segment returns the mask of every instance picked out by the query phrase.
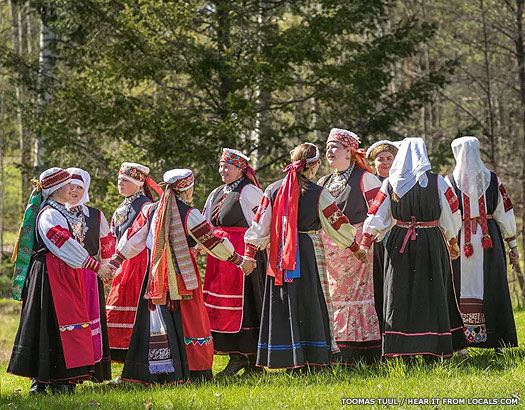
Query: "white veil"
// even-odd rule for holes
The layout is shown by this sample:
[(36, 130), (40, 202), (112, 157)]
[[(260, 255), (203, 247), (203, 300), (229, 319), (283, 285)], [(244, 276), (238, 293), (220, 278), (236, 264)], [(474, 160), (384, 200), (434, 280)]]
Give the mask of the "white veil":
[(422, 188), (426, 187), (428, 183), (428, 179), (426, 175), (426, 171), (432, 169), (427, 154), (426, 146), (422, 138), (405, 138), (401, 143), (397, 154), (392, 165), (388, 179), (395, 193), (401, 198), (418, 182)]
[(486, 167), (480, 157), (480, 144), (477, 138), (470, 136), (465, 136), (452, 141), (451, 146), (456, 161), (456, 165), (453, 171), (453, 176), (456, 183), (457, 187), (471, 199), (476, 202), (486, 191), (490, 183), (491, 176), (490, 172)]

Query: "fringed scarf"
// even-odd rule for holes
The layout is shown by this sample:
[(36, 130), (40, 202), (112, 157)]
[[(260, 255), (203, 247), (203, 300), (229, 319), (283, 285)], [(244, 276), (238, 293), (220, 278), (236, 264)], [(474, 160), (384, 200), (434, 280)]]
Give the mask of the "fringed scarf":
[(41, 187), (37, 180), (30, 180), (35, 187), (30, 196), (28, 204), (25, 210), (23, 221), (19, 231), (14, 250), (11, 260), (15, 263), (13, 279), (13, 286), (12, 293), (14, 300), (20, 301), (22, 297), (22, 292), (27, 275), (35, 238), (35, 229), (37, 216), (39, 212), (42, 200)]
[(277, 194), (273, 208), (271, 225), (270, 250), (268, 275), (275, 278), (275, 286), (282, 286), (284, 273), (287, 270), (292, 271), (296, 271), (297, 249), (297, 229), (298, 207), (300, 192), (298, 177), (298, 171), (305, 166), (305, 161), (295, 161), (284, 169), (287, 174)]
[(185, 229), (181, 220), (176, 196), (173, 190), (167, 186), (160, 200), (154, 223), (155, 235), (152, 253), (152, 267), (148, 297), (156, 304), (166, 305), (166, 296), (169, 291), (172, 300), (181, 298), (177, 285), (177, 273), (181, 274), (186, 290), (193, 290), (198, 288), (198, 282), (186, 237)]

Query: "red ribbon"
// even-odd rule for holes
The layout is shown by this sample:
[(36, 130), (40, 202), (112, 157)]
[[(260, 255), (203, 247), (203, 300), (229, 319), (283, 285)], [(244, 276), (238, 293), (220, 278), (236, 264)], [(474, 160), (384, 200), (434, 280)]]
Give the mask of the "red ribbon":
[(287, 174), (278, 192), (274, 203), (272, 215), (268, 275), (275, 278), (275, 286), (282, 286), (284, 273), (285, 270), (294, 270), (296, 262), (297, 240), (297, 228), (298, 206), (300, 191), (298, 176), (298, 171), (306, 166), (304, 161), (295, 161), (284, 169)]
[(255, 170), (250, 166), (248, 165), (243, 169), (243, 173), (245, 177), (253, 182), (253, 184), (259, 188), (261, 188), (261, 186), (256, 176)]
[(408, 224), (408, 229), (403, 242), (400, 252), (402, 255), (404, 252), (409, 239), (412, 240), (416, 240), (417, 235), (416, 228), (416, 220), (415, 216), (411, 216), (411, 221), (409, 225)]
[(148, 177), (146, 177), (145, 182), (146, 185), (152, 189), (160, 196), (162, 196), (163, 192), (161, 188), (159, 186), (152, 178)]

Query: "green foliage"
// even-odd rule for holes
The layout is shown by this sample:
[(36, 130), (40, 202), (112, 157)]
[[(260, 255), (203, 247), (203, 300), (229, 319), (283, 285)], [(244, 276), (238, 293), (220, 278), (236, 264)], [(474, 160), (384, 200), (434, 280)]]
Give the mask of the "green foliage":
[[(189, 166), (197, 173), (196, 205), (200, 205), (211, 188), (219, 183), (215, 161), (223, 146), (235, 147), (249, 153), (257, 151), (262, 182), (273, 180), (285, 154), (296, 143), (307, 140), (323, 143), (330, 128), (336, 126), (351, 128), (362, 136), (365, 144), (373, 138), (394, 135), (394, 128), (427, 101), (445, 81), (453, 66), (445, 63), (403, 87), (390, 89), (395, 65), (418, 52), (420, 45), (432, 37), (435, 27), (415, 19), (393, 20), (390, 13), (397, 3), (391, 0), (246, 2), (226, 1), (161, 2), (154, 0), (121, 0), (109, 2), (100, 0), (53, 0), (44, 3), (53, 16), (49, 24), (60, 40), (56, 45), (57, 62), (53, 78), (38, 84), (37, 61), (26, 61), (6, 47), (0, 47), (0, 62), (29, 90), (52, 96), (45, 108), (35, 103), (23, 105), (25, 122), (47, 146), (47, 165), (80, 166), (92, 173), (95, 203), (109, 213), (116, 205), (114, 181), (119, 163), (124, 160), (143, 162), (150, 166), (154, 178), (159, 179), (166, 169)], [(41, 2), (31, 2), (36, 10), (40, 10)]]

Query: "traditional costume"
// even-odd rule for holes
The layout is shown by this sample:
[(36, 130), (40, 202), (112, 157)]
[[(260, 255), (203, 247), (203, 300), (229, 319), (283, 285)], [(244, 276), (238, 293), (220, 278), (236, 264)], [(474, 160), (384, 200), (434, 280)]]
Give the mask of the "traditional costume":
[[(349, 247), (353, 252), (359, 248), (354, 241), (355, 230), (337, 206), (329, 192), (299, 174), (301, 170), (320, 162), (319, 152), (316, 146), (316, 156), (305, 161), (296, 161), (285, 168), (286, 177), (270, 185), (265, 192), (251, 226), (245, 234), (246, 257), (253, 257), (257, 251), (265, 249), (269, 244), (269, 259), (257, 356), (257, 365), (272, 368), (298, 368), (307, 365), (328, 366), (332, 361), (332, 352), (338, 351), (333, 334), (333, 328), (330, 295), (327, 284), (324, 247), (318, 231), (322, 228), (341, 248)], [(305, 178), (305, 193), (300, 193), (299, 178)]]
[[(374, 243), (373, 252), (373, 268), (374, 296), (375, 304), (381, 332), (384, 332), (383, 317), (383, 286), (384, 282), (385, 252), (385, 245), (388, 235), (388, 231), (384, 238), (382, 241)], [(366, 152), (366, 158), (373, 163), (378, 155), (383, 152), (390, 152), (395, 157), (398, 151), (399, 142), (393, 142), (385, 140), (381, 140), (371, 145)], [(381, 176), (376, 168), (375, 176), (382, 182), (384, 181), (385, 177)]]
[[(91, 179), (89, 173), (79, 168), (67, 168), (71, 176), (71, 184), (79, 185), (84, 189), (83, 194), (79, 201), (73, 206), (66, 202), (66, 207), (73, 218), (72, 231), (73, 237), (88, 251), (89, 255), (103, 263), (107, 263), (113, 254), (115, 247), (115, 239), (111, 232), (107, 221), (102, 211), (86, 205), (89, 200), (89, 191)], [(111, 359), (110, 355), (106, 315), (104, 287), (103, 281), (89, 270), (83, 268), (84, 282), (84, 288), (86, 296), (86, 305), (90, 318), (90, 323), (95, 353), (95, 362), (101, 365), (95, 367), (95, 377), (101, 381), (111, 379)]]
[(95, 277), (100, 265), (72, 235), (73, 229), (77, 221), (68, 211), (64, 205), (49, 198), (53, 192), (70, 183), (71, 175), (61, 168), (51, 168), (41, 174), (38, 188), (34, 190), (24, 216), (24, 220), (15, 249), (15, 282), (14, 293), (15, 299), (23, 300), (21, 318), (7, 372), (17, 375), (35, 378), (31, 391), (45, 392), (45, 384), (50, 384), (54, 391), (71, 391), (73, 384), (87, 380), (100, 381), (106, 378), (106, 372), (101, 371), (103, 350), (93, 332), (97, 327), (86, 307), (86, 277)]
[[(267, 259), (265, 252), (258, 252), (255, 257), (257, 264), (256, 268), (249, 276), (245, 276), (241, 269), (230, 263), (220, 260), (209, 254), (207, 260), (204, 288), (204, 302), (209, 317), (216, 353), (230, 353), (230, 363), (224, 371), (225, 375), (233, 374), (245, 366), (247, 371), (254, 371), (262, 307)], [(249, 165), (249, 158), (238, 151), (225, 148), (219, 162), (230, 164), (242, 170), (242, 176), (230, 184), (221, 185), (212, 191), (207, 200), (203, 210), (203, 215), (215, 228), (215, 234), (229, 239), (237, 252), (243, 253), (245, 248), (244, 234), (252, 222), (263, 194), (253, 170)]]
[(473, 347), (498, 348), (517, 346), (517, 336), (507, 279), (507, 267), (503, 238), (510, 246), (515, 246), (516, 226), (512, 203), (501, 181), (495, 173), (488, 170), (481, 159), (478, 139), (474, 137), (462, 137), (454, 140), (451, 145), (456, 162), (456, 166), (452, 174), (447, 177), (454, 188), (459, 200), (459, 205), (463, 218), (460, 240), (461, 256), (453, 262), (455, 282), (468, 345)]
[[(121, 269), (113, 279), (106, 303), (107, 318), (111, 357), (113, 361), (124, 362), (132, 332), (140, 291), (147, 268), (148, 261), (147, 250), (143, 251), (122, 264)], [(144, 206), (152, 202), (152, 198), (145, 195), (144, 186), (153, 185), (148, 175), (149, 168), (139, 164), (124, 162), (119, 171), (119, 178), (123, 178), (143, 188), (136, 193), (125, 198), (114, 213), (111, 222), (111, 230), (116, 239), (117, 243), (125, 237), (127, 231), (133, 224)]]
[[(373, 270), (374, 254), (369, 252), (366, 264), (353, 257), (349, 249), (341, 249), (328, 235), (322, 235), (326, 255), (329, 286), (334, 308), (335, 337), (341, 354), (337, 361), (343, 364), (353, 364), (362, 358), (369, 364), (381, 355), (381, 336), (374, 295), (374, 283)], [(346, 130), (334, 128), (330, 132), (327, 143), (338, 142), (353, 153), (352, 161), (349, 168), (342, 172), (336, 171), (321, 178), (318, 183), (329, 191), (335, 199), (337, 205), (356, 229), (356, 241), (360, 243), (362, 236), (362, 227), (367, 215), (369, 208), (381, 185), (376, 176), (369, 172), (363, 157), (365, 152), (358, 149), (360, 141), (356, 134)]]
[(118, 244), (116, 253), (110, 263), (116, 266), (150, 248), (150, 274), (144, 279), (134, 328), (121, 379), (145, 384), (179, 382), (189, 379), (211, 379), (211, 369), (213, 362), (213, 343), (207, 314), (204, 306), (200, 276), (193, 252), (190, 248), (197, 245), (221, 260), (228, 260), (240, 267), (244, 258), (235, 252), (229, 240), (214, 235), (213, 228), (198, 211), (185, 203), (177, 194), (194, 186), (194, 174), (188, 169), (175, 169), (164, 174), (165, 190), (159, 202), (144, 207), (132, 227)]
[(448, 357), (466, 345), (461, 318), (455, 297), (450, 257), (446, 242), (456, 236), (461, 224), (457, 198), (452, 188), (446, 183), (444, 178), (431, 172), (425, 144), (421, 138), (408, 138), (403, 141), (390, 171), (390, 176), (384, 182), (370, 209), (370, 214), (364, 225), (361, 246), (369, 249), (374, 239), (381, 240), (392, 224), (393, 217), (396, 221), (386, 245), (388, 256), (385, 272), (383, 356), (424, 355)]

